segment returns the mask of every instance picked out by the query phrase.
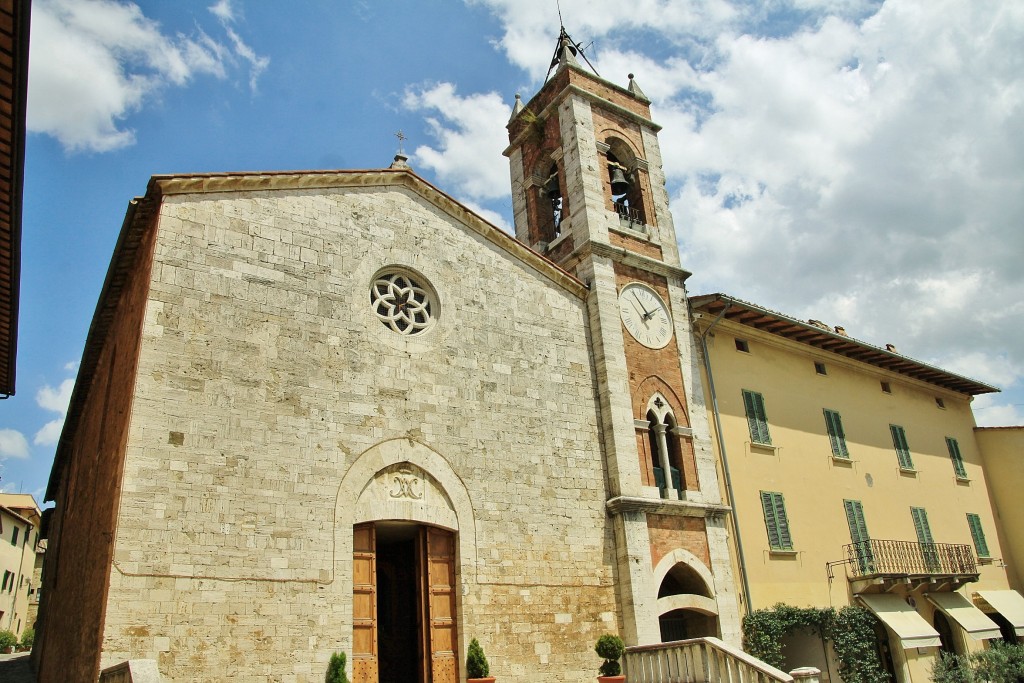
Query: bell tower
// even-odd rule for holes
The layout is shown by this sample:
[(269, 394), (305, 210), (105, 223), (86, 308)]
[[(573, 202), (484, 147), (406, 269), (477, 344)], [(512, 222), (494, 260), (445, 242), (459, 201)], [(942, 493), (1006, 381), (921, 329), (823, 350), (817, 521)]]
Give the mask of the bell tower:
[(615, 530), (617, 583), (622, 635), (628, 644), (646, 644), (689, 637), (716, 636), (739, 647), (740, 624), (726, 529), (727, 508), (721, 499), (697, 357), (694, 348), (685, 282), (690, 274), (681, 267), (657, 137), (660, 127), (650, 119), (650, 103), (631, 73), (625, 88), (609, 82), (579, 63), (589, 62), (562, 26), (545, 84), (525, 105), (518, 94), (508, 127), (510, 143), (504, 153), (510, 162), (516, 238), (587, 282), (592, 353), (597, 375), (608, 512)]

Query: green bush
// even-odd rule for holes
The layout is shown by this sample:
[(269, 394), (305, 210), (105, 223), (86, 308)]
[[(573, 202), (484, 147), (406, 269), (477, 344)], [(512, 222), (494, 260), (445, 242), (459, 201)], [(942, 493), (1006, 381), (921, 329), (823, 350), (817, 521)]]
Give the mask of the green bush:
[(624, 653), (625, 649), (624, 643), (619, 636), (610, 634), (604, 634), (598, 640), (595, 646), (595, 652), (605, 660), (599, 669), (600, 676), (618, 676), (621, 672), (621, 667), (618, 661)]
[(965, 656), (943, 653), (932, 667), (931, 678), (936, 683), (1015, 683), (1024, 680), (1024, 645), (1013, 645), (996, 641), (987, 649)]
[(967, 657), (945, 652), (940, 652), (931, 669), (931, 680), (937, 683), (975, 683), (975, 677)]
[(992, 643), (989, 649), (976, 653), (972, 658), (977, 676), (985, 681), (990, 681), (994, 683), (1015, 683), (1019, 681), (1024, 681), (1024, 645), (1016, 644), (1012, 645), (997, 641), (989, 641)]
[(33, 645), (34, 641), (34, 629), (30, 627), (23, 631), (19, 646), (26, 649), (31, 649)]
[(859, 607), (849, 606), (837, 611), (832, 608), (799, 608), (779, 603), (770, 609), (756, 610), (743, 620), (744, 648), (754, 656), (777, 668), (783, 668), (785, 664), (782, 652), (782, 640), (789, 633), (805, 630), (832, 642), (839, 660), (841, 677), (844, 683), (874, 683), (889, 680), (878, 655), (874, 627), (876, 617), (867, 610)]
[(467, 677), (471, 679), (485, 678), (489, 676), (489, 666), (483, 650), (476, 638), (473, 638), (468, 647), (466, 664), (467, 670)]
[(16, 636), (11, 630), (0, 630), (0, 651), (1, 651), (7, 648), (16, 646), (18, 641)]
[(326, 677), (326, 683), (349, 683), (345, 669), (347, 659), (345, 653), (333, 653), (330, 659)]

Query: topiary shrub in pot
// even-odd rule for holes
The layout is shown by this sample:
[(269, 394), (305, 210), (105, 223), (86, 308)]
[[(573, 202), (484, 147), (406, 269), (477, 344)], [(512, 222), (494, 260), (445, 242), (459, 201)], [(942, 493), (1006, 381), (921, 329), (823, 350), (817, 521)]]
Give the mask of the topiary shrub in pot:
[(467, 675), (468, 681), (489, 682), (495, 681), (495, 678), (489, 676), (489, 666), (483, 650), (476, 638), (473, 638), (468, 646), (466, 664)]
[(595, 652), (605, 660), (599, 669), (598, 681), (605, 683), (621, 683), (625, 681), (625, 677), (621, 675), (621, 667), (618, 660), (624, 655), (625, 648), (624, 643), (618, 635), (604, 634), (598, 640), (595, 647)]
[(350, 683), (345, 670), (347, 658), (344, 653), (333, 653), (330, 659), (326, 677), (326, 683)]

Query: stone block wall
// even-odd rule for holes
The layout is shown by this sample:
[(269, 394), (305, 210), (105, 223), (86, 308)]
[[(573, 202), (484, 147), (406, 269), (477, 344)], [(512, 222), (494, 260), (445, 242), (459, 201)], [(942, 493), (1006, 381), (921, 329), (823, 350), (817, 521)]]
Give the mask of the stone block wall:
[[(463, 226), (415, 193), (399, 187), (168, 195), (162, 205), (135, 397), (103, 639), (104, 665), (127, 659), (156, 659), (169, 680), (199, 680), (216, 670), (218, 680), (320, 681), (331, 652), (350, 648), (351, 626), (351, 528), (338, 527), (341, 482), (359, 455), (388, 439), (425, 445), (442, 458), (470, 494), (476, 548), (458, 559), (461, 659), (470, 636), (484, 642), (494, 673), (505, 679), (590, 680), (595, 662), (591, 646), (601, 632), (616, 630), (613, 533), (604, 509), (605, 485), (583, 300), (486, 237)], [(419, 337), (402, 337), (384, 326), (371, 311), (369, 289), (375, 273), (387, 265), (401, 266), (437, 290), (437, 324)]]

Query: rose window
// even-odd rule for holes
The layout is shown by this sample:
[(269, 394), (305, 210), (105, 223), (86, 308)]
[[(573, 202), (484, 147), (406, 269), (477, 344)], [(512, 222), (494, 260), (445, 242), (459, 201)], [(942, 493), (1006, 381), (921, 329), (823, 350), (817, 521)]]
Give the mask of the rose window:
[(383, 324), (399, 334), (412, 335), (422, 332), (428, 328), (433, 320), (433, 298), (429, 290), (404, 272), (382, 273), (375, 279), (371, 288), (370, 299), (375, 313)]

